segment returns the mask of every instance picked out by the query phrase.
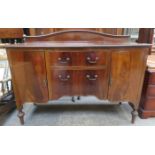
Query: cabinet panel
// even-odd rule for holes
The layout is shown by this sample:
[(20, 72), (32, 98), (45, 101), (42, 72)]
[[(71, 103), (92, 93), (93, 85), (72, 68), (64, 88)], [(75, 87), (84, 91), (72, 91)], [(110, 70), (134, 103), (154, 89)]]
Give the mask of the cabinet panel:
[(146, 63), (147, 57), (146, 52), (148, 52), (144, 49), (137, 49), (131, 48), (133, 49), (121, 49), (112, 51), (111, 60), (111, 70), (109, 92), (108, 96), (109, 100), (116, 101), (120, 101), (120, 100), (124, 101), (128, 101), (132, 102), (137, 105), (140, 103), (138, 103), (140, 98), (141, 86), (143, 82), (145, 67), (146, 69)]
[(47, 81), (46, 76), (45, 60), (43, 51), (36, 51), (38, 52), (31, 50), (33, 51), (15, 50), (15, 52), (12, 48), (12, 50), (8, 50), (7, 54), (9, 59), (11, 71), (13, 76), (12, 79), (13, 77), (14, 90), (16, 95), (16, 99), (17, 99), (19, 103), (22, 102), (32, 101), (35, 102), (46, 102), (48, 99), (48, 93), (46, 81)]

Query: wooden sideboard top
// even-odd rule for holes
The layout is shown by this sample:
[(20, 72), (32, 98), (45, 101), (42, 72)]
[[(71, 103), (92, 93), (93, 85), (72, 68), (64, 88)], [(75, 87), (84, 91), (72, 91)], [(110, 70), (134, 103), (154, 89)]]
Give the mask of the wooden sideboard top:
[(59, 48), (119, 48), (134, 47), (132, 48), (141, 47), (148, 47), (152, 46), (150, 44), (140, 43), (131, 42), (130, 38), (129, 36), (117, 35), (113, 35), (91, 31), (76, 30), (76, 31), (71, 30), (69, 31), (64, 31), (51, 33), (46, 35), (34, 36), (24, 36), (24, 43), (10, 44), (0, 45), (0, 48), (14, 48), (18, 49), (23, 48), (40, 48), (44, 49)]
[(133, 47), (133, 48), (140, 47), (150, 47), (151, 45), (152, 44), (138, 43), (133, 42), (125, 43), (107, 43), (98, 41), (94, 42), (82, 41), (84, 42), (78, 41), (60, 41), (42, 41), (40, 42), (29, 42), (25, 43), (9, 44), (0, 44), (0, 48), (31, 48), (41, 48), (45, 49), (58, 48), (116, 48)]

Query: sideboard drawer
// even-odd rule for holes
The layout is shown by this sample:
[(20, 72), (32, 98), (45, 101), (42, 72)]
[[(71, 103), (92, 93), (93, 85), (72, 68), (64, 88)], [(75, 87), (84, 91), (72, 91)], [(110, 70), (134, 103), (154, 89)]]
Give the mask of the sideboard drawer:
[(154, 111), (155, 107), (155, 97), (147, 97), (145, 103), (141, 106), (146, 110), (150, 110)]
[(49, 65), (53, 67), (56, 66), (104, 66), (106, 65), (108, 60), (107, 57), (108, 53), (102, 50), (98, 49), (91, 49), (80, 50), (82, 49), (76, 50), (72, 50), (68, 49), (70, 50), (54, 50), (50, 52), (46, 52), (46, 56), (47, 62), (51, 63)]
[(151, 96), (154, 97), (155, 97), (155, 85), (149, 85), (147, 89), (147, 95), (151, 97)]
[(155, 72), (149, 72), (149, 84), (154, 84), (155, 86)]
[(98, 98), (102, 99), (106, 98), (107, 94), (108, 86), (108, 78), (107, 71), (103, 69), (95, 70), (64, 70), (52, 69), (51, 71), (49, 83), (49, 88), (51, 89), (50, 94), (50, 98), (52, 99), (56, 99), (63, 96), (89, 95), (93, 95), (98, 97)]
[(105, 99), (107, 97), (108, 87), (107, 82), (108, 84), (108, 77), (107, 70), (101, 69), (97, 69), (99, 70), (86, 70), (80, 71), (79, 75), (80, 77), (79, 87), (80, 91), (79, 95), (83, 95), (87, 96), (92, 95), (98, 97), (100, 99)]
[(49, 81), (48, 86), (50, 91), (49, 92), (50, 99), (57, 99), (63, 96), (72, 96), (73, 94), (77, 94), (77, 88), (78, 84), (76, 80), (77, 74), (78, 76), (77, 71), (67, 70), (51, 70), (48, 81)]

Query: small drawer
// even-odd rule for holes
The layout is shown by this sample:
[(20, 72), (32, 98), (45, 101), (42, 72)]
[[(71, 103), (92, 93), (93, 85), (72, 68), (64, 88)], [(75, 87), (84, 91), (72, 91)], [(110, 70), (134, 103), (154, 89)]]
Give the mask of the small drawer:
[(57, 70), (53, 69), (55, 70), (51, 70), (51, 83), (49, 85), (50, 89), (51, 87), (50, 95), (50, 99), (57, 99), (63, 96), (72, 96), (73, 94), (77, 94), (77, 88), (74, 86), (78, 85), (77, 81), (76, 80), (77, 74), (78, 76), (77, 71), (67, 70)]
[(147, 89), (147, 96), (155, 97), (155, 85), (149, 85)]
[(147, 97), (143, 106), (143, 107), (145, 110), (149, 110), (154, 111), (155, 109), (155, 97)]
[(103, 50), (89, 50), (83, 53), (80, 52), (79, 54), (79, 58), (81, 58), (81, 63), (82, 65), (91, 66), (100, 66), (98, 65), (102, 66), (106, 65), (108, 59), (107, 58), (107, 54), (109, 53), (105, 52), (101, 51)]
[(154, 84), (155, 86), (155, 72), (149, 72), (149, 84)]
[(46, 53), (46, 56), (47, 62), (50, 62), (50, 66), (84, 66), (104, 66), (106, 65), (108, 60), (107, 58), (108, 52), (104, 51), (101, 49), (77, 49), (73, 50), (69, 49), (68, 50), (64, 49), (64, 50), (57, 49), (57, 50), (49, 52)]

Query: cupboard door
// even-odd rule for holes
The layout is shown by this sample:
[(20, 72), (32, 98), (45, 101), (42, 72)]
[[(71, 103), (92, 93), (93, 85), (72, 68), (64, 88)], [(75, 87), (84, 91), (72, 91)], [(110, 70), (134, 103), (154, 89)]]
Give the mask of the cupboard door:
[(109, 91), (108, 96), (109, 100), (114, 101), (128, 101), (138, 104), (137, 102), (139, 99), (139, 94), (141, 94), (141, 88), (143, 81), (144, 73), (146, 66), (145, 66), (147, 58), (147, 51), (146, 49), (134, 48), (136, 49), (133, 48), (129, 49), (122, 49), (114, 50), (112, 51), (111, 60), (111, 70)]
[(24, 51), (23, 49), (21, 50), (8, 50), (8, 52), (7, 53), (10, 64), (11, 71), (12, 73), (13, 85), (16, 97), (16, 98), (18, 101), (19, 102), (29, 102), (27, 101), (34, 102), (47, 102), (48, 100), (48, 93), (47, 84), (45, 63), (44, 52), (42, 51), (32, 51), (34, 50)]

